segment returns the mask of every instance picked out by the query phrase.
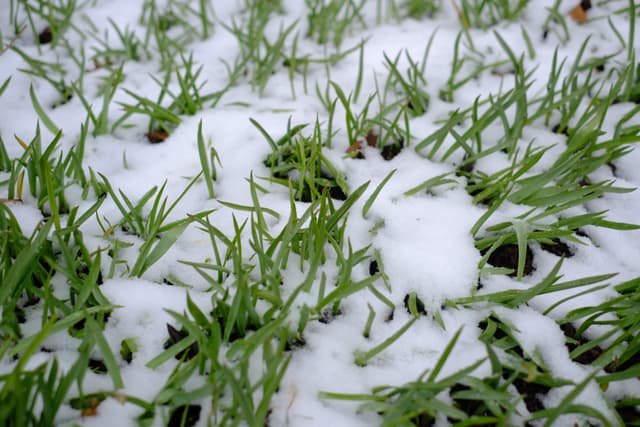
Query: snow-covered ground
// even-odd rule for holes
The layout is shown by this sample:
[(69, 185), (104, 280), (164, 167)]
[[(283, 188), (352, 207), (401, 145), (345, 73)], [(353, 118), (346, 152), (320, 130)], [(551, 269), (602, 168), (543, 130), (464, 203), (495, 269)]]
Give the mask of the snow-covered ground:
[[(79, 230), (91, 257), (101, 253), (101, 285), (94, 290), (114, 306), (102, 332), (118, 363), (123, 387), (116, 386), (113, 373), (87, 371), (82, 381), (81, 393), (113, 392), (88, 411), (63, 404), (56, 418), (58, 425), (131, 426), (145, 410), (122, 395), (154, 404), (152, 425), (172, 425), (172, 410), (188, 403), (201, 411), (185, 425), (204, 426), (222, 424), (227, 406), (238, 407), (230, 383), (209, 372), (215, 367), (203, 361), (182, 383), (171, 374), (183, 371), (176, 357), (149, 364), (167, 348), (169, 323), (177, 330), (184, 328), (172, 312), (192, 318), (188, 295), (210, 321), (213, 308), (236, 303), (234, 295), (246, 295), (260, 321), (242, 337), (224, 339), (216, 362), (239, 377), (245, 373), (257, 389), (241, 391), (258, 403), (267, 385), (258, 382), (275, 366), (285, 370), (268, 405), (268, 426), (371, 426), (383, 423), (376, 410), (359, 410), (360, 401), (329, 398), (328, 393), (369, 394), (379, 385), (399, 386), (417, 380), (425, 370), (432, 370), (457, 331), (462, 331), (438, 379), (488, 356), (480, 325), (491, 315), (510, 325), (525, 356), (555, 378), (581, 383), (596, 367), (571, 360), (559, 323), (575, 308), (598, 305), (618, 294), (611, 286), (640, 276), (640, 232), (587, 225), (562, 235), (570, 254), (558, 270), (563, 282), (610, 273), (619, 275), (588, 286), (609, 285), (566, 301), (547, 313), (549, 306), (588, 288), (580, 287), (544, 294), (515, 306), (493, 302), (463, 302), (463, 298), (509, 290), (524, 290), (541, 283), (560, 260), (530, 234), (528, 246), (532, 264), (522, 276), (490, 273), (475, 240), (492, 235), (488, 227), (508, 221), (532, 234), (533, 224), (551, 224), (561, 218), (605, 211), (607, 221), (639, 223), (640, 192), (608, 192), (532, 222), (521, 216), (537, 205), (507, 199), (472, 233), (492, 202), (474, 200), (461, 166), (470, 155), (455, 142), (475, 122), (468, 110), (476, 100), (495, 100), (514, 86), (516, 71), (502, 40), (529, 75), (526, 97), (529, 118), (536, 112), (535, 98), (545, 96), (553, 64), (564, 62), (559, 81), (569, 73), (586, 39), (578, 82), (591, 72), (600, 82), (577, 101), (567, 126), (572, 129), (592, 106), (590, 96), (603, 97), (629, 59), (629, 13), (615, 13), (630, 6), (628, 1), (594, 1), (583, 23), (569, 16), (577, 1), (562, 1), (558, 11), (564, 22), (550, 16), (555, 0), (530, 1), (516, 19), (462, 31), (457, 1), (441, 1), (433, 17), (392, 17), (390, 1), (365, 1), (358, 19), (347, 28), (339, 47), (307, 36), (309, 1), (287, 0), (270, 17), (264, 36), (272, 43), (295, 23), (263, 88), (254, 78), (257, 69), (249, 62), (213, 108), (211, 99), (192, 115), (182, 114), (164, 142), (149, 142), (149, 116), (133, 113), (120, 122), (127, 106), (138, 105), (132, 94), (157, 102), (165, 72), (152, 34), (147, 53), (141, 48), (138, 61), (116, 53), (110, 58), (97, 55), (105, 41), (115, 50), (122, 47), (114, 28), (133, 33), (143, 42), (150, 24), (142, 23), (152, 4), (164, 11), (166, 1), (98, 0), (79, 4), (61, 42), (38, 45), (29, 26), (11, 44), (38, 61), (59, 64), (64, 73), (49, 68), (44, 74), (54, 81), (75, 82), (88, 105), (76, 93), (65, 103), (52, 83), (23, 71), (34, 68), (12, 48), (0, 54), (0, 84), (12, 77), (0, 99), (0, 135), (10, 159), (19, 158), (35, 135), (38, 122), (44, 147), (62, 130), (56, 153), (67, 154), (82, 138), (81, 126), (88, 127), (82, 164), (98, 183), (83, 194), (82, 186), (69, 177), (64, 192), (68, 204), (82, 214), (97, 201), (104, 176), (120, 199), (137, 203), (153, 186), (162, 186), (168, 207), (203, 169), (198, 132), (199, 123), (206, 158), (212, 146), (217, 154), (212, 198), (204, 178), (199, 177), (168, 215), (165, 224), (210, 211), (188, 225), (158, 261), (136, 271), (145, 237), (131, 231), (111, 193)], [(347, 197), (368, 181), (368, 187), (331, 229), (324, 209), (337, 210), (345, 198), (291, 202), (290, 188), (268, 179), (273, 174), (264, 161), (274, 150), (251, 118), (276, 141), (292, 126), (308, 124), (298, 135), (324, 137), (323, 155), (343, 179)], [(523, 177), (546, 173), (565, 152), (568, 136), (552, 128), (562, 120), (560, 111), (528, 121), (513, 141), (518, 151), (498, 147), (518, 120), (517, 100), (476, 134), (487, 153), (468, 165), (475, 174), (494, 174), (547, 150)], [(187, 34), (182, 58), (173, 52), (169, 60), (178, 65), (192, 57), (201, 95), (220, 91), (230, 83), (228, 70), (242, 51), (231, 29), (247, 21), (244, 1), (213, 2), (212, 25), (206, 38)], [(51, 211), (49, 199), (40, 205), (25, 181), (20, 201), (9, 188), (10, 170), (0, 171), (0, 195), (28, 238)], [(573, 402), (591, 406), (617, 424), (612, 404), (624, 398), (640, 399), (640, 382), (637, 377), (602, 387), (592, 377)], [(87, 347), (66, 329), (46, 337), (24, 369), (55, 359), (68, 370)], [(640, 186), (640, 150), (630, 150), (626, 155), (588, 173), (589, 184), (614, 180), (617, 187), (634, 188)], [(405, 79), (412, 60), (419, 66), (429, 45), (421, 88), (428, 99), (425, 114), (410, 114), (401, 83), (385, 89), (394, 61)], [(625, 117), (624, 127), (640, 126), (637, 106), (632, 102), (616, 102), (601, 116), (599, 142), (613, 138)], [(39, 332), (47, 315), (62, 314), (59, 307), (45, 307), (45, 298), (24, 307), (23, 338)], [(122, 78), (107, 108), (107, 132), (95, 132), (86, 107), (100, 113), (108, 81), (122, 63)], [(380, 120), (358, 129), (359, 145), (349, 137), (349, 115), (337, 94), (342, 89), (357, 123), (399, 100)], [(50, 279), (54, 298), (81, 312), (71, 296), (69, 279), (59, 271)], [(455, 81), (488, 67), (445, 97), (459, 34), (459, 56), (467, 56)], [(364, 141), (369, 128), (379, 144), (387, 126), (401, 133), (389, 136), (404, 146), (395, 156)], [(456, 109), (465, 113), (437, 149), (420, 143), (444, 126)], [(537, 396), (544, 408), (556, 408), (576, 387), (568, 384)], [(302, 245), (282, 259), (273, 239), (293, 224), (299, 227), (290, 246)], [(0, 23), (6, 45), (13, 35), (8, 10), (20, 2), (1, 0)], [(291, 69), (292, 57), (323, 59), (356, 48), (330, 65), (315, 60)], [(518, 410), (510, 416), (511, 425), (523, 425), (532, 411), (514, 397)], [(394, 342), (372, 357), (358, 358), (407, 326)], [(553, 425), (584, 424), (582, 416), (563, 415)], [(492, 373), (488, 359), (470, 374), (483, 379)], [(0, 362), (0, 373), (12, 371), (18, 362), (7, 355)], [(52, 123), (45, 125), (30, 95), (30, 88)], [(446, 181), (409, 192), (427, 180), (445, 174)], [(120, 351), (124, 340), (135, 345), (128, 361)], [(139, 213), (144, 218), (151, 213), (157, 191)], [(90, 348), (92, 361), (105, 360), (99, 345)], [(171, 73), (168, 88), (180, 92), (177, 73)], [(166, 33), (178, 40), (184, 29), (174, 24)], [(585, 334), (593, 340), (607, 329), (592, 327)], [(288, 348), (277, 349), (284, 336), (281, 330), (290, 330)], [(197, 15), (178, 16), (199, 29)], [(228, 387), (217, 402), (216, 380)], [(224, 236), (211, 237), (204, 219)], [(438, 415), (435, 425), (448, 425), (447, 414)], [(34, 28), (43, 29), (47, 23), (34, 15)], [(80, 390), (75, 382), (66, 397), (79, 396)], [(478, 116), (496, 106), (479, 104)], [(607, 57), (602, 67), (583, 65)], [(324, 251), (324, 256), (302, 256), (313, 250)], [(337, 288), (346, 292), (340, 299), (331, 295)], [(200, 2), (167, 2), (197, 7)], [(411, 314), (411, 295), (415, 295), (416, 312)], [(638, 30), (631, 40), (634, 48), (640, 40)], [(475, 133), (467, 141), (475, 153)], [(155, 229), (161, 239), (172, 231)], [(172, 99), (166, 94), (160, 103), (166, 107)], [(266, 253), (278, 266), (260, 259)], [(322, 96), (334, 103), (330, 113)], [(324, 166), (325, 179), (335, 175)], [(288, 176), (296, 186), (296, 170)], [(264, 327), (278, 319), (273, 330)]]

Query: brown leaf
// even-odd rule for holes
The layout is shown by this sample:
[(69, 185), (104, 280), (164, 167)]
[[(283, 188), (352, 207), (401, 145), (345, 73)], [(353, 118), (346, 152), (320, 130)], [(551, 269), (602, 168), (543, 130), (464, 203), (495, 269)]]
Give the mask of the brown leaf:
[(364, 156), (362, 152), (362, 142), (359, 140), (357, 140), (354, 142), (347, 148), (346, 153), (352, 158), (359, 158), (363, 160)]
[(367, 134), (365, 138), (368, 146), (375, 147), (377, 146), (378, 140), (378, 136), (373, 129), (370, 129)]
[(576, 6), (569, 12), (569, 16), (575, 21), (579, 23), (584, 23), (588, 22), (588, 19), (585, 8), (580, 4)]
[(169, 136), (170, 135), (166, 132), (161, 130), (157, 130), (146, 133), (145, 135), (149, 141), (149, 142), (154, 143), (160, 143), (165, 141)]
[(88, 402), (88, 406), (82, 409), (81, 414), (83, 417), (96, 416), (97, 414), (97, 409), (101, 402), (102, 401), (94, 397)]

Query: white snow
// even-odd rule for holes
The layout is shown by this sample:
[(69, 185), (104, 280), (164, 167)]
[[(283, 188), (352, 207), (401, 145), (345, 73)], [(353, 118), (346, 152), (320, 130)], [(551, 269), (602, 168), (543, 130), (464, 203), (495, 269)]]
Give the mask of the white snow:
[[(369, 255), (377, 250), (391, 289), (379, 278), (373, 285), (395, 304), (393, 320), (386, 319), (391, 310), (367, 289), (345, 298), (340, 312), (328, 325), (312, 320), (304, 331), (305, 346), (292, 352), (292, 360), (271, 405), (270, 426), (374, 426), (382, 420), (374, 413), (358, 411), (358, 403), (319, 398), (319, 392), (368, 393), (377, 385), (400, 385), (416, 379), (425, 369), (431, 369), (459, 327), (464, 331), (440, 376), (451, 373), (487, 356), (477, 326), (492, 310), (443, 307), (451, 299), (510, 289), (525, 289), (540, 282), (559, 259), (534, 244), (535, 272), (521, 281), (505, 276), (482, 277), (484, 288), (477, 292), (479, 253), (469, 230), (487, 208), (472, 204), (463, 179), (450, 175), (457, 182), (409, 196), (403, 193), (430, 178), (453, 171), (463, 159), (462, 149), (440, 162), (454, 140), (449, 136), (431, 161), (424, 156), (431, 147), (417, 153), (413, 147), (439, 127), (450, 111), (471, 106), (475, 99), (514, 85), (510, 74), (501, 77), (487, 72), (456, 91), (453, 104), (439, 100), (437, 94), (449, 76), (454, 41), (460, 26), (452, 1), (440, 1), (442, 11), (433, 19), (375, 22), (375, 0), (365, 4), (366, 28), (355, 27), (342, 42), (343, 51), (366, 38), (362, 94), (352, 110), (358, 115), (366, 99), (387, 76), (383, 54), (393, 59), (402, 52), (399, 70), (406, 70), (405, 50), (418, 61), (431, 34), (436, 32), (426, 69), (427, 92), (432, 96), (427, 114), (411, 119), (412, 138), (398, 156), (386, 162), (375, 148), (363, 147), (364, 159), (347, 159), (345, 152), (349, 145), (342, 106), (335, 111), (333, 147), (324, 149), (326, 157), (345, 175), (350, 191), (371, 180), (367, 191), (351, 210), (345, 232), (355, 251), (370, 244)], [(214, 208), (209, 221), (231, 239), (235, 236), (234, 223), (249, 220), (242, 234), (244, 262), (252, 262), (250, 214), (219, 203), (253, 204), (247, 179), (251, 177), (270, 193), (260, 195), (261, 205), (279, 212), (279, 219), (266, 215), (270, 233), (277, 236), (291, 214), (288, 189), (267, 181), (269, 170), (262, 162), (272, 150), (248, 118), (256, 119), (275, 140), (285, 133), (289, 118), (292, 124), (310, 123), (302, 133), (310, 136), (316, 117), (325, 127), (328, 115), (315, 93), (315, 84), (322, 93), (329, 79), (338, 83), (348, 95), (355, 87), (359, 57), (357, 51), (330, 68), (330, 76), (323, 65), (313, 63), (308, 70), (308, 93), (304, 93), (303, 75), (294, 73), (296, 98), (292, 97), (287, 68), (277, 68), (261, 97), (243, 76), (218, 105), (186, 118), (163, 144), (149, 144), (145, 138), (147, 119), (137, 114), (126, 121), (134, 126), (87, 139), (83, 166), (105, 175), (115, 190), (136, 201), (152, 187), (167, 183), (165, 194), (171, 204), (200, 170), (197, 142), (198, 123), (220, 158), (214, 199), (209, 199), (204, 181), (200, 180), (170, 214), (167, 222)], [(125, 263), (116, 265), (114, 278), (105, 277), (113, 261), (105, 249), (112, 246), (94, 215), (82, 228), (89, 251), (102, 250), (105, 281), (99, 289), (115, 308), (103, 332), (119, 362), (125, 386), (119, 392), (153, 402), (178, 362), (173, 359), (153, 370), (145, 364), (162, 352), (167, 336), (166, 323), (178, 326), (167, 310), (185, 313), (188, 294), (204, 313), (210, 313), (217, 294), (195, 270), (180, 261), (210, 262), (215, 258), (208, 234), (192, 223), (169, 252), (140, 278), (130, 278)], [(568, 71), (583, 40), (592, 35), (586, 58), (619, 52), (614, 60), (624, 61), (626, 53), (603, 17), (610, 17), (618, 31), (626, 36), (629, 23), (624, 17), (611, 13), (628, 2), (595, 2), (590, 23), (581, 26), (568, 18), (570, 40), (563, 42), (559, 25), (543, 40), (544, 9), (555, 1), (530, 1), (519, 22), (498, 24), (487, 31), (472, 29), (469, 36), (486, 63), (507, 58), (492, 31), (498, 31), (518, 56), (527, 50), (521, 28), (526, 30), (534, 41), (535, 58), (524, 55), (525, 70), (535, 68), (530, 98), (543, 94), (555, 48)], [(0, 99), (0, 135), (12, 159), (24, 153), (13, 134), (29, 143), (39, 120), (28, 95), (31, 84), (53, 122), (64, 131), (60, 149), (66, 153), (77, 141), (87, 113), (77, 96), (58, 108), (50, 108), (58, 96), (48, 83), (16, 70), (27, 66), (15, 51), (9, 50), (0, 55), (0, 84), (11, 75), (12, 81)], [(600, 303), (616, 294), (611, 288), (567, 301), (545, 317), (541, 312), (575, 290), (535, 297), (528, 307), (493, 309), (516, 326), (525, 353), (538, 354), (553, 375), (579, 382), (591, 372), (570, 359), (557, 320), (574, 308)], [(640, 231), (618, 231), (586, 226), (585, 245), (569, 244), (577, 255), (565, 261), (560, 273), (565, 281), (604, 273), (620, 273), (606, 283), (614, 284), (640, 275)], [(202, 71), (203, 93), (223, 88), (227, 74), (220, 58), (232, 62), (239, 49), (232, 35), (222, 27), (242, 10), (243, 1), (213, 2), (217, 20), (211, 37), (187, 46)], [(92, 19), (98, 37), (107, 30), (111, 42), (118, 44), (108, 19), (141, 35), (145, 32), (138, 20), (143, 0), (88, 1), (72, 22), (85, 32), (90, 30), (82, 15)], [(123, 111), (118, 102), (133, 103), (122, 87), (155, 100), (160, 88), (149, 76), (162, 77), (157, 60), (144, 59), (124, 65), (125, 79), (109, 110), (110, 127)], [(134, 425), (141, 408), (109, 397), (100, 404), (95, 415), (83, 417), (67, 406), (59, 414), (60, 425), (95, 427)], [(586, 204), (590, 212), (608, 210), (608, 220), (640, 223), (640, 193), (609, 194)], [(552, 147), (528, 174), (540, 173), (557, 159), (565, 140), (539, 120), (524, 129), (520, 146)], [(403, 336), (361, 368), (354, 363), (355, 353), (379, 345), (409, 320), (402, 298), (414, 291), (428, 311)], [(283, 15), (276, 15), (268, 33), (300, 17), (300, 54), (316, 58), (332, 52), (304, 37), (306, 27), (301, 0), (286, 0)], [(61, 331), (43, 344), (54, 353), (37, 353), (27, 366), (34, 367), (57, 356), (66, 370), (77, 356), (78, 340)], [(27, 237), (31, 235), (44, 217), (26, 188), (23, 202), (6, 202)], [(621, 187), (640, 186), (640, 153), (637, 149), (616, 162), (617, 174), (597, 178), (616, 179)], [(26, 30), (15, 46), (40, 59), (60, 62), (77, 74), (77, 68), (61, 49), (38, 51), (30, 32)], [(304, 280), (297, 256), (293, 255), (282, 272), (284, 298)], [(85, 96), (98, 109), (103, 99), (97, 94), (107, 70), (87, 71), (84, 77)], [(109, 236), (134, 244), (117, 255), (131, 267), (135, 264), (141, 240), (117, 229)], [(592, 381), (576, 401), (609, 413), (599, 386)], [(489, 175), (511, 165), (506, 155), (499, 152), (475, 164)], [(629, 380), (606, 392), (611, 398), (640, 397), (640, 380)], [(97, 216), (106, 227), (117, 224), (123, 216), (110, 198), (101, 207)], [(88, 374), (83, 392), (113, 390), (109, 376)], [(288, 319), (295, 328), (296, 308), (317, 303), (319, 275), (310, 294), (300, 294)], [(622, 103), (611, 108), (603, 129), (611, 134), (614, 124), (634, 106)], [(361, 216), (362, 205), (380, 182), (395, 168), (396, 172), (381, 191), (366, 217)], [(527, 210), (506, 203), (486, 225), (512, 219)], [(40, 305), (28, 310), (24, 334), (35, 334), (41, 326)], [(95, 193), (83, 201), (78, 187), (69, 190), (69, 200), (83, 212), (97, 199)], [(130, 337), (138, 345), (130, 365), (119, 358), (120, 343)], [(499, 121), (482, 134), (487, 148), (503, 135)], [(98, 42), (70, 31), (73, 47), (84, 43), (87, 55)], [(369, 304), (377, 311), (369, 339), (362, 337)], [(554, 390), (544, 399), (547, 404), (559, 403), (571, 387)], [(326, 294), (332, 290), (337, 273), (335, 265), (326, 266)], [(65, 299), (67, 283), (60, 276), (54, 279), (54, 294)], [(368, 276), (367, 262), (353, 270), (353, 283)], [(203, 400), (199, 427), (206, 426), (211, 403)], [(40, 123), (43, 145), (52, 139), (52, 134)], [(189, 285), (185, 287), (162, 283), (169, 276)], [(0, 16), (0, 30), (9, 35), (8, 19)], [(13, 361), (1, 360), (0, 373), (12, 369)], [(560, 12), (566, 15), (575, 2), (564, 1)], [(575, 418), (564, 416), (557, 425), (573, 425)], [(475, 69), (467, 63), (459, 75), (464, 77)], [(490, 368), (485, 363), (473, 375), (487, 374)], [(433, 316), (436, 312), (443, 316), (444, 331)], [(9, 0), (0, 0), (0, 10), (7, 11)], [(0, 186), (0, 198), (7, 198), (7, 186)], [(335, 263), (335, 253), (327, 249), (327, 260)], [(309, 205), (297, 202), (298, 216)], [(197, 375), (188, 386), (202, 385)], [(157, 414), (153, 425), (162, 425), (162, 417)], [(640, 125), (637, 115), (627, 125)], [(640, 43), (640, 32), (636, 30), (635, 47)]]

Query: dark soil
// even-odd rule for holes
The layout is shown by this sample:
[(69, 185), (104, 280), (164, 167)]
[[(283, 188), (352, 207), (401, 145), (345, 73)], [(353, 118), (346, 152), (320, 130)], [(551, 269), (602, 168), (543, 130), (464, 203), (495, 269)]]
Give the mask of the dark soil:
[(629, 369), (640, 365), (640, 352), (637, 352), (620, 364), (618, 360), (616, 360), (605, 367), (605, 371), (609, 373), (625, 371)]
[(53, 38), (53, 35), (52, 30), (50, 26), (48, 26), (39, 34), (38, 39), (40, 44), (47, 44), (51, 42)]
[(170, 286), (176, 286), (176, 284), (171, 281), (171, 280), (167, 278), (163, 278), (162, 283), (167, 285)]
[(386, 323), (390, 322), (394, 320), (395, 311), (394, 310), (390, 310), (386, 317), (385, 315), (384, 322)]
[(631, 406), (624, 406), (622, 407), (616, 407), (616, 410), (624, 422), (624, 426), (640, 426), (640, 412), (637, 407)]
[(550, 387), (532, 382), (528, 382), (521, 378), (517, 378), (513, 383), (513, 384), (523, 398), (525, 404), (529, 412), (533, 413), (534, 412), (545, 409), (545, 408), (540, 398), (541, 395), (545, 395), (550, 389)]
[(411, 424), (412, 424), (417, 427), (431, 427), (435, 425), (435, 418), (430, 415), (426, 413), (423, 413), (415, 417), (410, 420)]
[[(418, 314), (425, 315), (426, 317), (427, 313), (424, 303), (420, 299), (420, 298), (416, 296), (416, 309)], [(406, 294), (403, 300), (403, 303), (405, 308), (409, 314), (413, 314), (410, 309), (410, 304), (409, 306), (410, 298), (410, 294)]]
[[(347, 199), (347, 196), (343, 191), (340, 186), (336, 185), (334, 186), (328, 187), (329, 196), (333, 199), (343, 201)], [(326, 186), (323, 190), (328, 188)]]
[(475, 161), (469, 162), (467, 162), (467, 157), (465, 154), (462, 164), (457, 167), (456, 172), (456, 176), (469, 176), (473, 171), (475, 167)]
[[(256, 331), (262, 327), (258, 320), (249, 317), (245, 326), (241, 327), (237, 322), (233, 325), (229, 334), (228, 342), (230, 343), (245, 337), (249, 331)], [(218, 324), (220, 329), (223, 333), (226, 329), (227, 321), (231, 308), (227, 303), (218, 301), (211, 313), (214, 322)]]
[[(498, 248), (489, 256), (488, 263), (495, 267), (508, 268), (513, 269), (513, 272), (508, 275), (514, 278), (517, 274), (519, 252), (517, 244), (507, 244)], [(524, 276), (531, 274), (534, 270), (533, 263), (533, 253), (530, 247), (527, 246), (524, 267)]]
[(91, 358), (88, 363), (88, 366), (94, 373), (102, 375), (107, 373), (108, 371), (107, 367), (106, 366), (102, 360)]
[[(77, 276), (80, 278), (85, 279), (89, 276), (90, 272), (89, 268), (86, 263), (82, 263), (81, 265), (77, 267), (76, 272)], [(97, 276), (96, 283), (99, 286), (103, 284), (104, 280), (103, 281), (103, 276), (101, 271), (99, 271)]]
[[(583, 336), (577, 334), (577, 330), (569, 323), (560, 324), (560, 327), (567, 339), (565, 345), (570, 353), (571, 352), (588, 342)], [(579, 355), (573, 359), (576, 362), (585, 365), (591, 365), (603, 352), (600, 347), (595, 347)]]
[(500, 319), (493, 315), (491, 315), (487, 318), (479, 322), (478, 327), (484, 332), (486, 332), (490, 321), (496, 325), (493, 335), (480, 337), (482, 340), (488, 344), (492, 344), (498, 341), (503, 341), (500, 346), (503, 350), (511, 352), (523, 359), (525, 359), (524, 352), (520, 345), (500, 327), (504, 324)]
[(591, 240), (590, 236), (582, 229), (576, 229), (575, 232), (576, 236), (583, 237), (587, 238)]
[[(577, 330), (570, 323), (566, 323), (559, 326), (567, 338), (565, 344), (569, 352), (571, 352), (583, 345), (587, 344), (589, 340), (582, 336), (577, 334)], [(608, 373), (622, 372), (633, 367), (640, 365), (640, 352), (636, 352), (630, 357), (621, 363), (617, 359), (610, 363), (603, 369)], [(582, 353), (573, 359), (576, 362), (585, 365), (591, 365), (603, 354), (604, 350), (600, 347), (596, 346)]]
[(122, 359), (128, 364), (129, 364), (132, 362), (133, 358), (133, 353), (130, 351), (126, 352), (121, 352)]
[[(167, 323), (167, 328), (169, 337), (164, 345), (164, 349), (167, 349), (182, 340), (188, 336), (187, 332), (183, 330), (178, 330), (171, 325)], [(199, 345), (195, 342), (182, 351), (175, 355), (175, 358), (179, 360), (189, 360), (196, 356), (199, 351)]]
[[(478, 186), (480, 183), (474, 177), (470, 176), (466, 178), (466, 184), (465, 189), (470, 197), (474, 198), (485, 190), (486, 187)], [(489, 206), (498, 198), (499, 194), (495, 193), (490, 194), (486, 194), (480, 199), (476, 201), (476, 204), (487, 206)], [(466, 172), (461, 172), (459, 168), (457, 174), (464, 176)]]
[(369, 274), (372, 276), (378, 273), (379, 271), (377, 260), (372, 260), (369, 265)]
[(467, 399), (459, 398), (455, 398), (454, 395), (457, 392), (471, 390), (471, 388), (465, 385), (460, 383), (456, 383), (451, 387), (449, 391), (450, 395), (454, 401), (456, 407), (464, 412), (469, 415), (484, 415), (488, 416), (492, 415), (485, 410), (481, 413), (478, 412), (482, 405), (482, 401), (478, 400)]
[(552, 129), (551, 130), (553, 133), (565, 135), (565, 136), (569, 136), (569, 131), (568, 127), (561, 127), (561, 124), (559, 123), (555, 125), (554, 125)]
[(381, 155), (385, 161), (389, 161), (398, 155), (402, 150), (404, 146), (404, 140), (400, 139), (398, 142), (390, 144), (385, 145), (381, 150)]
[[(82, 336), (85, 327), (86, 319), (82, 319), (72, 325), (68, 330), (69, 334), (74, 337)], [(104, 325), (109, 321), (111, 315), (111, 311), (100, 314), (97, 314), (95, 319), (99, 324)]]
[[(343, 201), (347, 199), (347, 196), (339, 185), (335, 184), (337, 185), (325, 186), (316, 185), (316, 190), (320, 193), (327, 192), (330, 197), (335, 200)], [(313, 202), (312, 192), (306, 182), (301, 194), (297, 195), (297, 200), (302, 202), (309, 203)], [(323, 175), (322, 178), (327, 180), (332, 181), (335, 179), (332, 177)]]
[(343, 314), (342, 313), (342, 312), (339, 308), (337, 311), (332, 309), (326, 309), (321, 312), (320, 317), (318, 321), (323, 324), (328, 324), (332, 322), (335, 318)]
[(284, 350), (288, 352), (293, 351), (297, 349), (302, 348), (306, 346), (306, 342), (305, 338), (301, 335), (297, 335), (293, 336), (293, 335), (288, 337)]
[(547, 252), (551, 253), (560, 257), (569, 258), (575, 255), (573, 251), (566, 243), (559, 239), (553, 239), (553, 243), (549, 244), (545, 243), (541, 243), (541, 249)]
[(190, 427), (196, 424), (200, 417), (201, 409), (201, 405), (181, 405), (173, 410), (170, 417), (167, 427)]
[[(499, 319), (495, 318), (494, 316), (490, 316), (490, 317), (486, 319), (479, 322), (478, 326), (482, 331), (486, 331), (488, 326), (488, 321), (490, 318), (493, 322), (500, 323), (501, 323)], [(503, 331), (499, 328), (497, 328), (493, 336), (494, 339), (497, 340), (507, 337), (508, 335)]]

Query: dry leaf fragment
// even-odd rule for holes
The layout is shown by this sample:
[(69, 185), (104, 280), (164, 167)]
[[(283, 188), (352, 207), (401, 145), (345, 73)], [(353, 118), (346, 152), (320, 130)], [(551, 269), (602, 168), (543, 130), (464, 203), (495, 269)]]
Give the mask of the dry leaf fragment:
[(368, 146), (375, 147), (377, 146), (378, 140), (378, 135), (371, 129), (370, 129), (367, 134), (365, 138)]
[(169, 136), (170, 135), (166, 132), (161, 130), (157, 130), (146, 133), (145, 135), (149, 141), (149, 142), (154, 143), (160, 143), (166, 140)]
[(362, 142), (359, 140), (357, 140), (354, 142), (347, 148), (346, 153), (352, 158), (364, 158), (364, 157), (362, 153)]
[(126, 404), (126, 396), (121, 393), (117, 392), (115, 392), (110, 396), (124, 406), (125, 402)]
[(583, 0), (569, 12), (569, 16), (575, 21), (579, 23), (583, 23), (588, 22), (588, 17), (586, 13), (591, 7), (591, 0)]
[(101, 402), (101, 400), (97, 398), (94, 397), (89, 400), (88, 405), (88, 406), (82, 409), (81, 413), (82, 417), (96, 416), (97, 414), (97, 409)]

